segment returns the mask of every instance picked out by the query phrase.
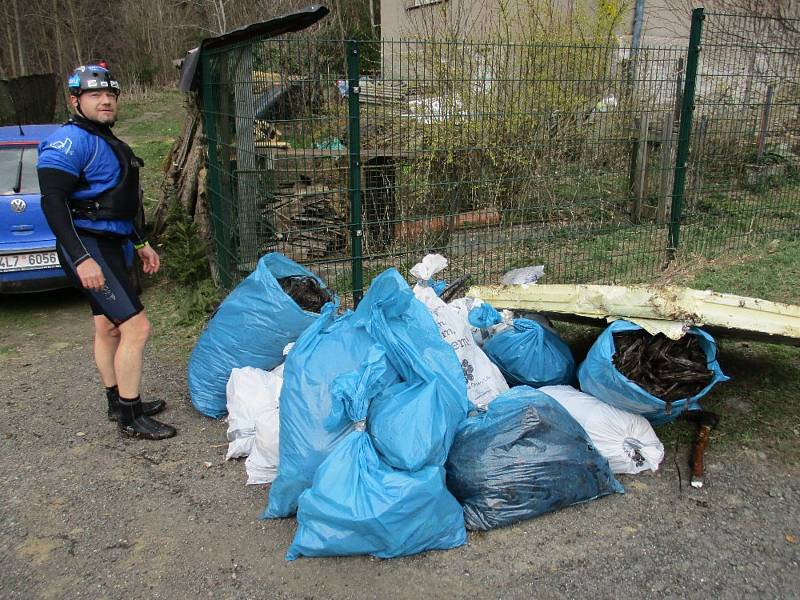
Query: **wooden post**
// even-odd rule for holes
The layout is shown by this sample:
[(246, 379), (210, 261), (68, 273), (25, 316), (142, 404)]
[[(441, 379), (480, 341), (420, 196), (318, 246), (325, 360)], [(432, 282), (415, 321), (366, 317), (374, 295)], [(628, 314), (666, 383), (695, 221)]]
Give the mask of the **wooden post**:
[(637, 144), (636, 163), (634, 171), (632, 192), (633, 200), (631, 211), (631, 219), (633, 223), (639, 223), (641, 220), (642, 206), (646, 191), (647, 158), (648, 150), (648, 143), (649, 115), (644, 112), (638, 120), (639, 127)]
[(669, 214), (671, 205), (673, 172), (671, 168), (673, 164), (673, 115), (672, 111), (666, 111), (664, 117), (661, 143), (660, 174), (658, 204), (656, 215), (658, 224), (665, 224), (669, 222), (670, 218)]
[(683, 84), (684, 62), (684, 58), (678, 58), (676, 65), (676, 72), (675, 98), (673, 124), (678, 123), (680, 119), (682, 102)]
[(763, 109), (760, 128), (757, 145), (757, 157), (760, 161), (765, 151), (766, 139), (769, 127), (769, 121), (775, 86), (774, 85), (768, 85), (766, 96), (765, 104)]
[(631, 140), (630, 151), (628, 186), (631, 197), (635, 195), (636, 182), (637, 178), (637, 159), (639, 151), (639, 141), (638, 136), (641, 125), (639, 117), (634, 117), (631, 129), (630, 140)]
[(235, 202), (238, 212), (239, 249), (238, 258), (238, 268), (240, 272), (248, 273), (255, 269), (260, 252), (259, 241), (259, 213), (258, 182), (256, 168), (254, 121), (253, 66), (252, 47), (248, 44), (231, 54), (235, 67), (234, 94), (237, 166), (236, 171), (237, 192)]
[(693, 198), (696, 198), (700, 192), (702, 187), (702, 178), (704, 154), (707, 128), (709, 119), (707, 115), (703, 115), (700, 120), (699, 126), (697, 132), (695, 157), (691, 188)]

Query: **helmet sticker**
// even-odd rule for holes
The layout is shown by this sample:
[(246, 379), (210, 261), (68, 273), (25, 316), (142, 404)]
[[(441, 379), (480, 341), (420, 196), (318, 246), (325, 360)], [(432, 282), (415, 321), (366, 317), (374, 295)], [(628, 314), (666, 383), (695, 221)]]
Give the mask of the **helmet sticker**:
[(79, 87), (80, 85), (80, 77), (81, 76), (76, 73), (75, 73), (69, 77), (68, 83), (68, 87)]
[(97, 80), (92, 79), (87, 81), (87, 86), (91, 88), (97, 87), (98, 85), (98, 84)]
[(108, 82), (106, 81), (100, 81), (100, 86), (103, 87), (108, 87)]

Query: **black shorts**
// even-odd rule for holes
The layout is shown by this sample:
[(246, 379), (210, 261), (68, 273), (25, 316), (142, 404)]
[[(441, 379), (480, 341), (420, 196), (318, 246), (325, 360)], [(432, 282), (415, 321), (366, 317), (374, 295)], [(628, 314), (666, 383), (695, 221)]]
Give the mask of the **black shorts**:
[(65, 254), (60, 244), (55, 245), (63, 269), (73, 285), (84, 292), (88, 297), (94, 316), (103, 315), (116, 325), (123, 323), (143, 310), (143, 306), (133, 287), (125, 257), (125, 246), (131, 243), (126, 238), (99, 236), (78, 230), (78, 235), (84, 246), (94, 260), (99, 264), (105, 278), (105, 284), (102, 290), (90, 290), (83, 287), (72, 262)]

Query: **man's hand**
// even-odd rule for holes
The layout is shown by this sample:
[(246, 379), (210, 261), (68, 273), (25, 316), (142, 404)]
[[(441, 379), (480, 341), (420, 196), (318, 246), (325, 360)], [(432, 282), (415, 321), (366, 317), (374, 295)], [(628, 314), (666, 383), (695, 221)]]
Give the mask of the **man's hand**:
[(96, 261), (92, 258), (88, 258), (77, 266), (76, 271), (81, 283), (85, 288), (97, 291), (101, 290), (105, 284), (105, 279), (102, 270)]
[(147, 274), (154, 274), (160, 269), (160, 259), (158, 253), (148, 244), (137, 250), (138, 255), (142, 262), (143, 271)]

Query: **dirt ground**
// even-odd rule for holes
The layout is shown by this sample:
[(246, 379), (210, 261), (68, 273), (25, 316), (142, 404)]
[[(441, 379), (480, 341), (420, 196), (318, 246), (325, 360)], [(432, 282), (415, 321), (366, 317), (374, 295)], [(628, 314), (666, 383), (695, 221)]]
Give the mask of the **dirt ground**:
[(283, 560), (295, 528), (294, 520), (258, 521), (268, 491), (263, 486), (247, 488), (243, 462), (225, 462), (225, 425), (199, 416), (188, 402), (184, 363), (147, 351), (143, 396), (165, 398), (170, 405), (163, 418), (179, 427), (179, 436), (166, 442), (124, 441), (105, 417), (102, 391), (91, 360), (91, 325), (87, 309), (77, 294), (61, 292), (37, 297), (0, 298), (5, 320), (0, 323), (0, 598), (461, 598), (739, 598), (744, 597), (797, 598), (800, 555), (800, 468), (781, 463), (769, 448), (709, 449), (707, 486), (700, 491), (687, 487), (686, 448), (670, 446), (660, 473), (620, 478), (627, 493), (601, 499), (494, 532), (470, 535), (469, 544), (459, 549), (385, 561), (367, 557)]

